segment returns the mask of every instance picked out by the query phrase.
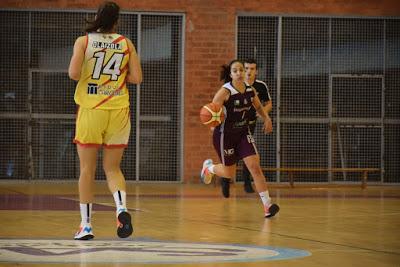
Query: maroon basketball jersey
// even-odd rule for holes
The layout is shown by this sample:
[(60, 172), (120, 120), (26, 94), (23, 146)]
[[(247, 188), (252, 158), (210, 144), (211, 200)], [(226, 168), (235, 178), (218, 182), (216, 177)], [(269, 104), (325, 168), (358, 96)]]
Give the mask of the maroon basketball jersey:
[(245, 85), (246, 87), (244, 92), (242, 93), (235, 89), (231, 82), (225, 83), (222, 87), (229, 91), (230, 95), (229, 99), (224, 103), (225, 113), (226, 117), (224, 122), (219, 126), (218, 125), (218, 130), (225, 132), (237, 132), (248, 131), (248, 127), (250, 112), (249, 112), (252, 107), (253, 102), (255, 95), (254, 91), (251, 86)]

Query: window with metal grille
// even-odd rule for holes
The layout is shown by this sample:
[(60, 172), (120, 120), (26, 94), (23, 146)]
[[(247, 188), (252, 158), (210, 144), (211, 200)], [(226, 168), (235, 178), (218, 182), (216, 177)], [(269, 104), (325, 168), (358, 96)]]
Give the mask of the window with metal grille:
[[(0, 10), (0, 30), (1, 44), (0, 55), (2, 62), (0, 69), (0, 79), (4, 85), (0, 97), (1, 140), (8, 140), (0, 143), (0, 179), (8, 178), (23, 179), (77, 179), (79, 171), (79, 163), (73, 143), (76, 107), (73, 98), (76, 83), (68, 78), (67, 71), (75, 40), (78, 36), (83, 35), (84, 18), (93, 18), (95, 13), (91, 11), (16, 11)], [(130, 38), (135, 45), (142, 62), (144, 81), (140, 86), (129, 85), (131, 104), (131, 118), (132, 128), (130, 141), (123, 158), (122, 168), (127, 180), (180, 181), (182, 177), (182, 158), (183, 142), (181, 134), (183, 125), (181, 116), (183, 84), (182, 62), (183, 58), (183, 14), (176, 13), (156, 14), (141, 12), (123, 12), (120, 16), (118, 32)], [(105, 179), (101, 162), (101, 152), (98, 160), (97, 179)]]
[[(400, 132), (396, 130), (400, 125), (400, 54), (400, 19), (396, 18), (298, 17), (245, 14), (238, 15), (237, 26), (237, 57), (243, 59), (249, 57), (253, 58), (259, 63), (259, 78), (267, 83), (271, 91), (274, 110), (271, 115), (274, 123), (274, 134), (266, 138), (261, 132), (261, 126), (255, 134), (256, 141), (261, 158), (261, 164), (266, 167), (303, 167), (326, 168), (366, 167), (381, 168), (381, 173), (369, 175), (372, 181), (385, 182), (400, 182), (400, 165), (394, 162), (399, 162), (400, 146), (399, 148)], [(358, 179), (361, 174), (334, 173), (336, 174), (296, 174), (296, 179), (305, 182), (347, 181)], [(274, 181), (286, 181), (286, 174), (278, 174), (276, 178), (270, 174)]]

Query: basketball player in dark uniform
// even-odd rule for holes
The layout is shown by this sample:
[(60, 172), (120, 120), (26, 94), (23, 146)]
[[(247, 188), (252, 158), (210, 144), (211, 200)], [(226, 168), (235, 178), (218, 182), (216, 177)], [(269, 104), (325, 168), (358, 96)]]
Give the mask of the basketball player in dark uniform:
[[(253, 59), (247, 59), (244, 61), (245, 73), (245, 77), (246, 83), (254, 88), (260, 100), (263, 105), (265, 112), (269, 114), (272, 109), (272, 99), (269, 92), (268, 86), (262, 81), (256, 79), (257, 71), (257, 62)], [(242, 176), (244, 181), (244, 188), (245, 192), (250, 193), (254, 193), (254, 190), (251, 184), (251, 180), (250, 173), (248, 169), (244, 163), (243, 168)], [(249, 128), (252, 135), (254, 136), (256, 125), (257, 119), (257, 115), (256, 111), (254, 107), (250, 110), (249, 119)], [(225, 198), (228, 198), (230, 193), (230, 183), (231, 179), (221, 177), (221, 183), (222, 193)]]
[(238, 161), (242, 159), (248, 168), (254, 179), (255, 185), (264, 206), (264, 214), (266, 218), (274, 216), (279, 210), (279, 205), (272, 204), (267, 186), (266, 179), (261, 169), (258, 153), (252, 136), (249, 127), (250, 111), (253, 106), (259, 115), (263, 118), (264, 122), (263, 129), (265, 133), (272, 133), (272, 123), (270, 117), (265, 111), (253, 87), (247, 85), (244, 80), (244, 76), (245, 72), (243, 63), (238, 60), (234, 60), (227, 66), (223, 66), (221, 77), (226, 83), (218, 90), (213, 99), (213, 103), (223, 105), (225, 116), (224, 122), (215, 128), (213, 134), (213, 141), (214, 147), (221, 161), (221, 164), (214, 164), (211, 159), (205, 160), (201, 172), (201, 181), (206, 184), (210, 184), (214, 175), (232, 179), (236, 178), (236, 166)]

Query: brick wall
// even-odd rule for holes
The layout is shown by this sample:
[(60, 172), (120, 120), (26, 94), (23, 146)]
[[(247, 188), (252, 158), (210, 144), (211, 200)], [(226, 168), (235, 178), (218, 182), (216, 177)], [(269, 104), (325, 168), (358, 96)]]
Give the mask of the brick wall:
[[(400, 16), (400, 1), (396, 0), (290, 0), (283, 1), (263, 0), (158, 0), (145, 1), (115, 0), (123, 10), (147, 11), (182, 12), (186, 13), (185, 68), (185, 115), (184, 122), (185, 128), (184, 133), (185, 137), (184, 146), (184, 181), (197, 181), (202, 161), (208, 157), (217, 158), (211, 144), (211, 132), (199, 123), (198, 113), (201, 106), (206, 103), (210, 102), (214, 93), (221, 85), (219, 78), (220, 65), (224, 64), (235, 57), (235, 16), (237, 12), (247, 12), (264, 14), (329, 15), (382, 16)], [(101, 1), (55, 0), (1, 0), (0, 8), (53, 8), (64, 9), (91, 8), (95, 9)]]

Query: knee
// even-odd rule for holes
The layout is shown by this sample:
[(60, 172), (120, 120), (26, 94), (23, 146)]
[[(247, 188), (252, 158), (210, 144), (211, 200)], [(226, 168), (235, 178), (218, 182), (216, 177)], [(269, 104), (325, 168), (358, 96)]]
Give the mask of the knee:
[(86, 165), (82, 165), (80, 166), (80, 170), (81, 176), (83, 176), (94, 177), (95, 175), (96, 170), (96, 166)]

